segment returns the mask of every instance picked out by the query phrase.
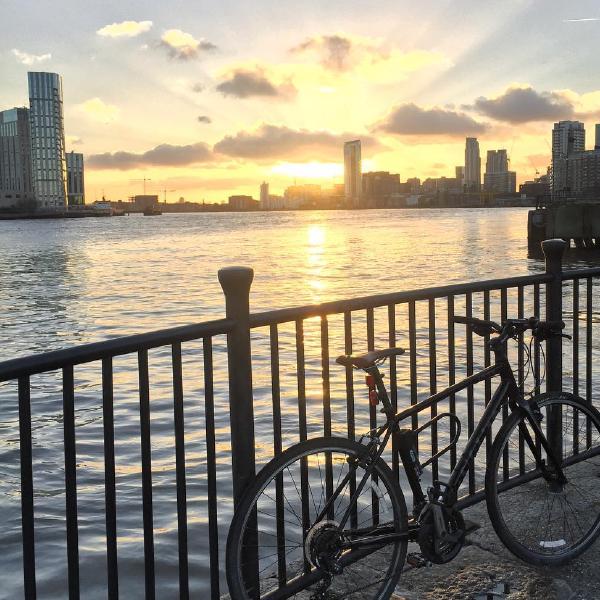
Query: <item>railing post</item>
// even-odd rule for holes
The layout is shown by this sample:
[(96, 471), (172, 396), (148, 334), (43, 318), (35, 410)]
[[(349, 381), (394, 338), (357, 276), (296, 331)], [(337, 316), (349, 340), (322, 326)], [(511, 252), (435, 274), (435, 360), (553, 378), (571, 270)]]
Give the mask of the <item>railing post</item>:
[(235, 321), (233, 329), (227, 336), (228, 354), (230, 418), (231, 428), (233, 488), (235, 506), (237, 507), (242, 494), (247, 485), (255, 477), (255, 458), (251, 354), (249, 316), (249, 293), (254, 274), (252, 269), (244, 267), (228, 267), (219, 270), (218, 277), (224, 293), (226, 302), (226, 317)]
[[(550, 239), (542, 242), (542, 247), (545, 257), (546, 272), (553, 277), (546, 285), (546, 321), (562, 321), (563, 316), (562, 303), (562, 259), (567, 243), (561, 239)], [(546, 345), (547, 392), (562, 392), (562, 339), (559, 335), (548, 338)], [(560, 410), (551, 410), (548, 415), (547, 430), (548, 439), (557, 457), (562, 457), (562, 415)]]

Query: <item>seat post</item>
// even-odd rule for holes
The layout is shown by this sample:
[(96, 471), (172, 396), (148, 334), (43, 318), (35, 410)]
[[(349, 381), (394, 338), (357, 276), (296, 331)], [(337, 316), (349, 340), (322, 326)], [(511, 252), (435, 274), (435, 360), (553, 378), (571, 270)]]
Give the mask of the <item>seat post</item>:
[(395, 412), (393, 407), (391, 404), (387, 390), (383, 381), (383, 377), (377, 365), (373, 364), (365, 369), (365, 372), (374, 377), (379, 399), (383, 405), (383, 412), (390, 418), (394, 416)]

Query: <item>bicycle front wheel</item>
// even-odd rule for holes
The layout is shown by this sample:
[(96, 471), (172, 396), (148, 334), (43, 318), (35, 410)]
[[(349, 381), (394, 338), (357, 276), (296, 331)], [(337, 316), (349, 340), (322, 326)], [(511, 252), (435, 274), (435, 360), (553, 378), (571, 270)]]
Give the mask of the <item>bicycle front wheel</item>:
[[(368, 473), (370, 461), (365, 445), (343, 438), (318, 438), (297, 444), (270, 461), (259, 473), (255, 482), (244, 495), (235, 513), (228, 536), (226, 557), (227, 579), (232, 600), (287, 598), (306, 600), (317, 596), (353, 600), (361, 599), (386, 600), (391, 594), (401, 573), (406, 554), (407, 537), (370, 547), (348, 548), (348, 540), (366, 536), (380, 526), (385, 532), (406, 534), (408, 527), (406, 505), (401, 491), (389, 467), (380, 459), (371, 465), (372, 471)], [(365, 485), (354, 503), (350, 501), (366, 474)], [(343, 523), (345, 512), (349, 518)]]
[[(496, 532), (508, 549), (523, 560), (536, 565), (560, 565), (579, 555), (593, 543), (600, 533), (600, 412), (581, 399), (566, 393), (547, 393), (534, 399), (541, 428), (549, 440), (556, 440), (555, 447), (562, 447), (561, 466), (566, 478), (566, 483), (558, 483), (552, 461), (543, 449), (528, 420), (519, 412), (514, 412), (499, 432), (494, 442), (486, 474), (486, 498), (489, 515)], [(550, 423), (555, 423), (553, 434)]]

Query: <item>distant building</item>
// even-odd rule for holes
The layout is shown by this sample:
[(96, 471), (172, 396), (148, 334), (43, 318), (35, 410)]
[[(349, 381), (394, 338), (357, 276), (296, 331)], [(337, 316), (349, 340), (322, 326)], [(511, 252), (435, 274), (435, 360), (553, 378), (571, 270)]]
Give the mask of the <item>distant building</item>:
[(136, 195), (132, 197), (134, 205), (137, 209), (144, 210), (152, 209), (157, 207), (159, 200), (158, 195)]
[(464, 166), (456, 166), (455, 169), (455, 177), (459, 186), (461, 190), (464, 189), (465, 170)]
[(32, 179), (31, 148), (29, 116), (29, 110), (25, 108), (15, 108), (0, 112), (0, 207), (23, 206), (28, 202), (34, 202)]
[(459, 190), (459, 184), (456, 178), (439, 177), (441, 178), (428, 178), (422, 183), (421, 188), (422, 191), (428, 193), (442, 193)]
[(253, 196), (243, 195), (233, 195), (229, 197), (228, 202), (230, 209), (238, 211), (243, 211), (254, 210), (258, 209), (259, 202), (251, 197)]
[(267, 182), (263, 182), (260, 186), (260, 204), (262, 209), (267, 210), (267, 207), (269, 199), (269, 185)]
[(549, 175), (543, 175), (536, 178), (532, 181), (527, 181), (519, 186), (519, 193), (524, 196), (532, 198), (541, 198), (549, 196), (550, 192), (550, 179)]
[(406, 182), (402, 185), (406, 185), (407, 189), (406, 191), (412, 194), (418, 193), (421, 189), (421, 180), (417, 176), (413, 178), (408, 178)]
[(568, 159), (571, 154), (585, 151), (585, 132), (584, 123), (577, 121), (561, 121), (554, 124), (552, 135), (552, 192), (554, 196), (559, 196), (563, 195), (568, 196), (571, 191), (572, 185), (568, 167)]
[(67, 204), (67, 191), (63, 105), (62, 78), (59, 74), (40, 72), (28, 72), (30, 111), (30, 120), (33, 187), (38, 206), (47, 209), (64, 209)]
[(600, 124), (596, 124), (595, 127), (595, 148), (596, 150), (600, 150)]
[(600, 149), (593, 150), (576, 153), (571, 154), (567, 160), (568, 164), (569, 182), (570, 192), (577, 197), (592, 198), (596, 199), (600, 198)]
[(365, 198), (377, 201), (400, 193), (401, 189), (400, 182), (400, 174), (391, 174), (388, 172), (380, 171), (378, 172), (367, 172), (362, 175), (362, 194)]
[(354, 207), (359, 207), (362, 188), (361, 144), (360, 140), (355, 140), (344, 143), (344, 174), (345, 196), (347, 202)]
[(472, 191), (479, 192), (481, 188), (481, 162), (479, 144), (477, 138), (466, 137), (465, 156), (464, 184), (466, 191)]
[(67, 182), (67, 186), (68, 206), (76, 206), (85, 204), (84, 177), (84, 156), (80, 153), (70, 152), (66, 154)]
[(320, 185), (316, 184), (303, 184), (299, 185), (293, 185), (285, 189), (284, 196), (286, 208), (300, 208), (314, 206), (318, 206), (322, 196), (322, 190)]
[(484, 191), (500, 194), (511, 194), (516, 192), (516, 172), (508, 170), (508, 158), (506, 149), (501, 149), (497, 150), (491, 150), (487, 151), (486, 170), (484, 177)]

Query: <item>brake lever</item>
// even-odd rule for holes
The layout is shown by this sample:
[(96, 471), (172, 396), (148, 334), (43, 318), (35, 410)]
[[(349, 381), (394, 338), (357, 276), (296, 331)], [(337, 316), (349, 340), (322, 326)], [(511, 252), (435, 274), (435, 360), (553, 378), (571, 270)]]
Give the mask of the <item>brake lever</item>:
[(572, 340), (572, 336), (571, 335), (560, 333), (562, 334), (560, 334), (562, 338), (565, 338), (569, 340)]

